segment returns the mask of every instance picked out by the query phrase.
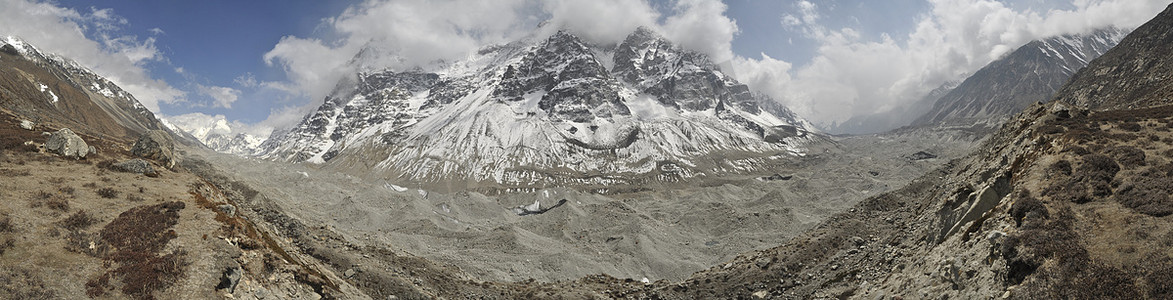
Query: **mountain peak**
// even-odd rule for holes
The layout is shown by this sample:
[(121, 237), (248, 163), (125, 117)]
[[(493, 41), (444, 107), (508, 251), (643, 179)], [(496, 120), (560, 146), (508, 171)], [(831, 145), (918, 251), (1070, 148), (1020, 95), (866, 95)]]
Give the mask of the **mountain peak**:
[[(765, 161), (781, 158), (776, 154), (802, 155), (804, 145), (816, 138), (807, 131), (806, 123), (776, 104), (765, 110), (758, 103), (772, 101), (719, 71), (703, 54), (681, 49), (646, 27), (633, 32), (623, 44), (609, 47), (590, 44), (568, 31), (558, 31), (543, 40), (525, 40), (479, 51), (465, 61), (452, 62), (449, 68), (428, 73), (386, 71), (358, 74), (353, 83), (340, 83), (340, 90), (295, 128), (273, 136), (262, 145), (262, 158), (323, 163), (339, 166), (374, 166), (361, 171), (369, 174), (372, 167), (381, 177), (420, 182), (458, 181), (491, 183), (495, 186), (531, 186), (536, 183), (590, 185), (615, 185), (657, 174), (659, 180), (682, 180), (707, 174), (748, 171), (762, 164), (740, 164), (732, 169), (725, 163), (695, 159), (731, 151)], [(615, 62), (611, 71), (604, 66), (601, 56)]]

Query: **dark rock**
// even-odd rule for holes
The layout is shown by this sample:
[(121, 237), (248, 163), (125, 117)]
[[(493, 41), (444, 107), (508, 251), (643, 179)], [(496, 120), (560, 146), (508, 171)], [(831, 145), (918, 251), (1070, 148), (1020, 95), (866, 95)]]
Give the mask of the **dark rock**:
[(794, 175), (788, 175), (774, 174), (768, 177), (764, 177), (762, 178), (768, 181), (784, 180), (788, 180), (792, 179)]
[(937, 156), (928, 152), (924, 151), (919, 151), (909, 156), (910, 161), (911, 160), (920, 160), (937, 158)]
[(868, 173), (872, 176), (878, 176), (880, 173), (876, 171), (868, 171)]
[(216, 287), (217, 290), (227, 290), (230, 294), (234, 292), (237, 285), (242, 276), (242, 270), (238, 267), (230, 267), (225, 270), (222, 274), (221, 280)]
[(161, 130), (152, 130), (140, 137), (133, 146), (131, 150), (133, 155), (157, 161), (169, 169), (173, 167), (177, 161), (174, 152), (174, 141), (169, 134)]
[(112, 165), (117, 170), (130, 173), (141, 174), (153, 177), (158, 177), (158, 173), (149, 162), (141, 159), (132, 159)]
[(78, 159), (83, 158), (89, 153), (89, 147), (81, 137), (75, 134), (69, 128), (63, 128), (51, 134), (48, 140), (45, 144), (45, 148), (49, 151), (67, 157)]

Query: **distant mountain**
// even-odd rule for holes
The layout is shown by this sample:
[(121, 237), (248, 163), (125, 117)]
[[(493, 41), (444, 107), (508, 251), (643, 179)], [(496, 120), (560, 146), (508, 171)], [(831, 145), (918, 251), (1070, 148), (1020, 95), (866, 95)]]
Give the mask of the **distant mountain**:
[(67, 127), (76, 132), (97, 136), (123, 139), (134, 138), (149, 130), (165, 128), (158, 119), (129, 93), (108, 80), (70, 59), (44, 52), (17, 37), (7, 36), (0, 39), (0, 106), (36, 123), (51, 123), (58, 127)]
[(1125, 108), (1173, 104), (1173, 62), (1169, 58), (1173, 51), (1173, 10), (1167, 9), (1151, 21), (1138, 28), (1121, 41), (1119, 45), (1106, 53), (1087, 67), (1088, 71), (1079, 73), (1063, 86), (1056, 100), (1088, 106), (1094, 109)]
[[(510, 185), (567, 182), (602, 184), (629, 182), (634, 177), (676, 179), (723, 172), (736, 172), (756, 168), (762, 160), (803, 153), (803, 145), (812, 139), (809, 124), (781, 105), (761, 106), (772, 101), (722, 72), (706, 55), (680, 48), (651, 30), (640, 28), (617, 46), (590, 45), (566, 31), (541, 39), (529, 38), (503, 45), (487, 47), (465, 59), (433, 70), (363, 72), (340, 82), (323, 104), (294, 128), (272, 136), (261, 147), (261, 157), (286, 161), (304, 161), (351, 167), (396, 178), (420, 181), (462, 180)], [(354, 59), (361, 65), (362, 53)]]
[(163, 122), (167, 127), (217, 152), (247, 156), (256, 153), (259, 146), (267, 138), (264, 136), (258, 136), (246, 133), (237, 133), (233, 134), (233, 129), (227, 120), (219, 119), (207, 124), (175, 124), (173, 120)]
[(922, 116), (928, 112), (936, 101), (950, 92), (960, 84), (960, 79), (944, 83), (917, 101), (891, 109), (887, 111), (855, 116), (845, 121), (833, 124), (823, 128), (826, 132), (836, 134), (867, 134), (883, 132), (909, 125), (909, 120)]
[(952, 91), (938, 99), (929, 111), (911, 124), (916, 125), (939, 123), (971, 124), (976, 123), (998, 124), (1003, 119), (1019, 112), (1031, 104), (1041, 101), (1046, 101), (1081, 68), (1116, 45), (1127, 32), (1116, 28), (1108, 28), (1081, 35), (1065, 35), (1031, 42), (1000, 59), (990, 63), (966, 79)]

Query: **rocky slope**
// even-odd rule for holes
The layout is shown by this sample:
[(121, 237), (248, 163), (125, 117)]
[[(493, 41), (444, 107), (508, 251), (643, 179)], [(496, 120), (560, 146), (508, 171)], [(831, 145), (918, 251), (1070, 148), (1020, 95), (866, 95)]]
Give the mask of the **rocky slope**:
[(149, 130), (165, 128), (157, 118), (129, 94), (110, 81), (94, 73), (87, 68), (67, 58), (44, 52), (18, 38), (9, 36), (0, 41), (0, 76), (0, 101), (4, 107), (30, 119), (33, 123), (48, 122), (58, 122), (57, 127), (70, 127), (75, 131), (101, 136), (116, 138), (133, 138)]
[(1139, 28), (1122, 41), (1119, 46), (1108, 52), (1088, 66), (1088, 71), (1079, 73), (1060, 90), (1058, 100), (1090, 107), (1094, 109), (1123, 108), (1173, 104), (1173, 63), (1167, 59), (1169, 53), (1173, 53), (1173, 17), (1168, 16), (1173, 13), (1166, 10), (1153, 20)]
[(920, 125), (937, 123), (960, 124), (985, 123), (995, 125), (1012, 115), (1017, 113), (1034, 103), (1048, 100), (1072, 76), (1091, 61), (1115, 46), (1127, 32), (1114, 28), (1108, 28), (1081, 35), (1065, 35), (1031, 42), (1017, 49), (1004, 57), (992, 62), (966, 79), (953, 90), (936, 100), (929, 111), (911, 124)]
[(639, 29), (614, 49), (591, 45), (564, 31), (544, 39), (525, 39), (509, 44), (485, 48), (470, 58), (433, 70), (367, 72), (343, 81), (321, 107), (288, 132), (275, 134), (261, 146), (261, 157), (285, 161), (306, 161), (381, 175), (392, 180), (417, 182), (468, 181), (505, 188), (564, 183), (604, 185), (670, 180), (744, 171), (771, 159), (803, 154), (803, 145), (815, 139), (807, 124), (784, 108), (763, 110), (760, 102), (771, 101), (721, 72), (706, 56), (680, 48), (647, 29)]
[[(1169, 56), (1146, 56), (1168, 48), (1173, 40), (1164, 39), (1173, 23), (1173, 6), (1126, 37), (1113, 56), (1099, 58), (1077, 75), (1117, 79), (1130, 82), (1099, 96), (1109, 100), (1097, 110), (1074, 107), (1060, 100), (1034, 105), (1005, 124), (970, 156), (954, 161), (899, 190), (865, 200), (852, 209), (829, 219), (809, 232), (776, 248), (744, 254), (725, 264), (698, 273), (684, 282), (632, 287), (619, 281), (591, 279), (610, 288), (613, 296), (635, 298), (809, 298), (924, 299), (928, 298), (1097, 299), (1167, 299), (1173, 289), (1173, 221), (1173, 202), (1169, 197), (1173, 180), (1173, 106), (1150, 102), (1164, 82), (1128, 76), (1162, 76)], [(1070, 85), (1054, 98), (1065, 99), (1080, 95), (1081, 87)], [(1142, 67), (1109, 69), (1101, 60)]]

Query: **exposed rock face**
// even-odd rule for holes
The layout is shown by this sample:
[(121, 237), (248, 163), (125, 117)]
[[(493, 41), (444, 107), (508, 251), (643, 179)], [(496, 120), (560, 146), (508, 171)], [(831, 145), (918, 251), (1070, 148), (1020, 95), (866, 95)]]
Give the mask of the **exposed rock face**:
[(67, 157), (77, 159), (84, 158), (88, 153), (90, 148), (83, 139), (68, 128), (63, 128), (51, 134), (44, 146), (49, 151)]
[(114, 167), (124, 172), (140, 174), (146, 175), (151, 177), (155, 177), (159, 175), (158, 173), (150, 163), (144, 160), (140, 159), (131, 159), (115, 164)]
[(131, 150), (132, 155), (157, 161), (169, 169), (175, 165), (176, 161), (174, 150), (174, 142), (170, 135), (161, 130), (152, 130), (142, 136), (136, 141)]
[(1140, 107), (1154, 105), (1173, 104), (1173, 61), (1166, 58), (1173, 52), (1173, 12), (1167, 9), (1151, 21), (1139, 27), (1121, 41), (1118, 46), (1088, 65), (1087, 69), (1073, 77), (1060, 91), (1057, 100), (1089, 107), (1093, 109)]
[(1030, 42), (1004, 57), (985, 66), (948, 93), (936, 100), (930, 111), (916, 120), (913, 125), (937, 123), (968, 124), (993, 119), (995, 124), (1037, 102), (1046, 101), (1072, 76), (1091, 61), (1111, 49), (1127, 32), (1114, 28), (1107, 28), (1084, 35), (1065, 35)]

